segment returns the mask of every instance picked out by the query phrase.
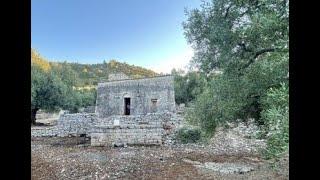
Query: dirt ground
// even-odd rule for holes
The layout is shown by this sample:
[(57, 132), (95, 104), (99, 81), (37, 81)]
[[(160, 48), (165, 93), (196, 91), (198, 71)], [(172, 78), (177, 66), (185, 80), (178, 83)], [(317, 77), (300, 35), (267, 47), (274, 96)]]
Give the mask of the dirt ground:
[[(122, 148), (100, 147), (90, 147), (90, 141), (82, 137), (64, 138), (52, 137), (50, 138), (32, 138), (31, 145), (32, 155), (32, 165), (32, 180), (61, 179), (75, 179), (79, 180), (92, 179), (228, 179), (289, 179), (287, 173), (283, 173), (284, 171), (278, 168), (271, 168), (269, 163), (256, 156), (244, 155), (232, 155), (234, 156), (212, 154), (206, 147), (200, 147), (192, 145), (180, 145), (168, 147), (164, 146), (154, 146), (148, 147), (142, 146), (138, 146)], [(241, 163), (252, 166), (254, 170), (246, 173), (226, 174), (213, 171), (209, 169), (201, 168), (194, 166), (194, 160), (199, 163), (212, 162), (228, 162)]]

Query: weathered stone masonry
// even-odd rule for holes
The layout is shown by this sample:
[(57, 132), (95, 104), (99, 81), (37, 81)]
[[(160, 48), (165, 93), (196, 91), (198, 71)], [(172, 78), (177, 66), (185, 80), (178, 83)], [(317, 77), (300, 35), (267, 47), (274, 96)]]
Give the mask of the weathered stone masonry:
[(33, 137), (54, 136), (62, 137), (71, 136), (78, 136), (83, 135), (90, 136), (92, 127), (97, 120), (97, 118), (96, 114), (92, 113), (91, 114), (87, 113), (77, 113), (75, 114), (61, 114), (57, 122), (57, 125), (53, 126), (45, 127), (47, 126), (41, 127), (33, 127), (31, 132), (31, 136)]
[(107, 117), (113, 115), (125, 115), (125, 98), (130, 98), (130, 115), (141, 115), (149, 113), (164, 112), (166, 111), (173, 112), (175, 111), (175, 102), (174, 95), (173, 76), (163, 76), (161, 77), (147, 78), (143, 79), (131, 80), (124, 80), (114, 81), (103, 83), (98, 83), (97, 93), (96, 112), (100, 118)]
[(164, 142), (166, 130), (164, 128), (165, 124), (170, 121), (175, 110), (174, 89), (172, 76), (164, 76), (160, 77), (130, 80), (121, 80), (102, 83), (98, 84), (97, 93), (97, 102), (96, 111), (99, 123), (93, 126), (91, 134), (91, 145), (96, 146), (104, 146), (116, 144), (156, 144), (160, 145)]
[(83, 135), (90, 136), (91, 134), (92, 127), (96, 121), (96, 114), (82, 113), (79, 113), (75, 114), (65, 114), (61, 115), (58, 121), (57, 128), (57, 132), (58, 130), (57, 136), (63, 137), (71, 135), (76, 136)]
[[(175, 128), (180, 124), (179, 117), (173, 113), (168, 112), (166, 113), (153, 113), (145, 115), (119, 116), (110, 116), (108, 119), (96, 124), (94, 128), (94, 132), (91, 133), (91, 144), (94, 146), (103, 146), (117, 144), (155, 144), (159, 145), (165, 143), (167, 139), (167, 135), (171, 134)], [(112, 123), (116, 120), (119, 120), (119, 125), (115, 125)]]

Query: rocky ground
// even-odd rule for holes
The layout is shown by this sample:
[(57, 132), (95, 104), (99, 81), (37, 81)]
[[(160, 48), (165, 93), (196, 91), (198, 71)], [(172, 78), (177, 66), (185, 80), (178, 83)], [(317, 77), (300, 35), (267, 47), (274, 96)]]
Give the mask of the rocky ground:
[(277, 168), (271, 168), (270, 163), (261, 159), (258, 155), (242, 152), (230, 155), (216, 152), (212, 150), (212, 146), (191, 144), (185, 145), (159, 146), (149, 146), (151, 147), (138, 146), (121, 148), (101, 147), (90, 147), (90, 140), (80, 137), (65, 138), (51, 137), (33, 138), (31, 142), (32, 158), (32, 179), (75, 179), (79, 180), (92, 179), (228, 179), (288, 179), (288, 158), (284, 158)]

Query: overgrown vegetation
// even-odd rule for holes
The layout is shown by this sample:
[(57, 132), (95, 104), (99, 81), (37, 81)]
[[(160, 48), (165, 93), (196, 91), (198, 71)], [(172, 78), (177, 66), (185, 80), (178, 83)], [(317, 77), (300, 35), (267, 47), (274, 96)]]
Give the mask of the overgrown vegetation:
[(289, 102), (288, 85), (283, 83), (282, 82), (281, 87), (277, 88), (270, 88), (265, 96), (261, 99), (263, 108), (263, 110), (261, 113), (261, 118), (264, 123), (263, 128), (265, 137), (267, 137), (267, 148), (264, 152), (265, 158), (271, 158), (278, 157), (284, 152), (288, 150), (289, 140)]
[[(254, 118), (264, 132), (268, 142), (266, 157), (274, 157), (287, 149), (288, 145), (288, 83), (289, 65), (288, 44), (288, 21), (289, 17), (288, 6), (288, 1), (244, 0), (239, 1), (233, 0), (216, 0), (209, 2), (203, 2), (200, 9), (194, 9), (186, 12), (188, 19), (183, 25), (186, 37), (196, 52), (191, 64), (199, 70), (198, 74), (206, 81), (200, 93), (191, 99), (178, 99), (183, 102), (189, 102), (191, 108), (187, 113), (187, 118), (192, 124), (197, 125), (208, 135), (212, 135), (216, 127), (238, 119), (245, 121), (249, 118)], [(176, 94), (187, 94), (183, 88), (177, 88)]]
[(183, 143), (195, 143), (199, 141), (200, 141), (201, 137), (201, 130), (198, 128), (182, 127), (184, 128), (179, 129), (177, 132), (177, 136), (176, 136), (179, 141)]
[(171, 73), (174, 77), (175, 100), (177, 104), (179, 104), (183, 103), (187, 104), (192, 101), (200, 94), (201, 94), (204, 89), (204, 88), (206, 81), (202, 75), (199, 74), (201, 73), (195, 72), (188, 72), (188, 73), (184, 75), (184, 72), (180, 70), (180, 71), (173, 69)]

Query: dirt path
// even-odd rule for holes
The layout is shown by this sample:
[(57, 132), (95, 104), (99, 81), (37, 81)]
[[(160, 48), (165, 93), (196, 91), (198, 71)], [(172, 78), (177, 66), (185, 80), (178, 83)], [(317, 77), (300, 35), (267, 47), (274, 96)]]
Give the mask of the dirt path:
[[(32, 147), (32, 179), (104, 179), (288, 179), (288, 177), (279, 174), (273, 170), (263, 161), (259, 157), (245, 156), (221, 156), (214, 155), (204, 148), (199, 148), (192, 146), (162, 147), (137, 147), (117, 148), (95, 147), (90, 147), (89, 142), (81, 138), (33, 138), (31, 143)], [(254, 170), (246, 173), (226, 174), (213, 171), (207, 168), (201, 168), (206, 162), (227, 163), (240, 163), (251, 166)]]

